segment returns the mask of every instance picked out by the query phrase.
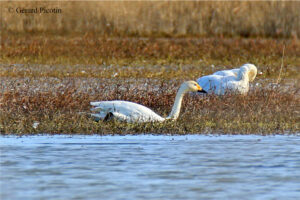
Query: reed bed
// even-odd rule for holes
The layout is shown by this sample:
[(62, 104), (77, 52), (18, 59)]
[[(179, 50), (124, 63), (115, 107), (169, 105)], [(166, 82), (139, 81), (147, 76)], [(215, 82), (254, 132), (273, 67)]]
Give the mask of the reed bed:
[[(99, 35), (114, 36), (145, 36), (172, 37), (203, 36), (207, 37), (216, 36), (269, 37), (275, 37), (296, 38), (300, 36), (300, 17), (299, 13), (300, 7), (300, 2), (296, 1), (266, 1), (262, 2), (238, 1), (225, 2), (219, 1), (205, 2), (191, 1), (186, 2), (182, 1), (111, 1), (89, 2), (69, 2), (65, 1), (57, 2), (30, 2), (1, 2), (1, 9), (2, 17), (1, 24), (2, 30), (15, 34), (24, 32), (35, 33), (69, 34), (84, 33), (95, 33)], [(17, 13), (17, 8), (22, 9), (44, 8), (51, 9), (61, 9), (60, 13), (43, 13), (31, 14)]]
[[(252, 88), (248, 95), (242, 96), (230, 95), (222, 97), (187, 94), (185, 97), (182, 110), (179, 120), (175, 122), (169, 121), (162, 123), (147, 123), (139, 124), (114, 121), (106, 122), (95, 122), (84, 113), (90, 113), (89, 101), (122, 99), (140, 103), (152, 109), (163, 116), (169, 115), (180, 81), (167, 81), (151, 79), (127, 82), (115, 79), (112, 87), (111, 80), (106, 82), (102, 80), (87, 82), (70, 79), (62, 81), (57, 80), (56, 87), (48, 87), (48, 90), (43, 90), (41, 85), (50, 80), (42, 79), (38, 80), (39, 86), (34, 85), (35, 79), (18, 80), (20, 84), (12, 85), (1, 92), (0, 101), (0, 134), (18, 134), (22, 135), (39, 133), (60, 134), (114, 134), (136, 134), (140, 133), (167, 134), (171, 133), (184, 134), (202, 133), (207, 134), (213, 133), (224, 134), (245, 134), (254, 133), (259, 134), (294, 133), (299, 132), (299, 112), (298, 107), (300, 102), (299, 95), (299, 89), (295, 88), (284, 91), (279, 88)], [(39, 123), (35, 128), (34, 123)]]

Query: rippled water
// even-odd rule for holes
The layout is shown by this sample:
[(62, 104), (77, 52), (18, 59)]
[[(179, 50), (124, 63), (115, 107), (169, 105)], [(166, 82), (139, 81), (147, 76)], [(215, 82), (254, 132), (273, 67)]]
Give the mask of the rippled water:
[(1, 189), (1, 199), (5, 200), (24, 199), (48, 199), (62, 200), (69, 199), (197, 199), (300, 199), (300, 136), (203, 136), (199, 135), (177, 136), (164, 136), (142, 135), (138, 136), (54, 136), (7, 137), (0, 136), (1, 146), (1, 169), (0, 173)]

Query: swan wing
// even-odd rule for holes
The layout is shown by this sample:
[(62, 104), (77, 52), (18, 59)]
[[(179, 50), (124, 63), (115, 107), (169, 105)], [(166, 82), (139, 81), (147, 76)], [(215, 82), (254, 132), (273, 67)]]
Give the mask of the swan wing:
[(207, 93), (220, 95), (221, 93), (221, 88), (223, 76), (217, 75), (206, 75), (208, 76), (204, 76), (197, 79), (197, 82)]
[(249, 81), (252, 82), (255, 78), (257, 74), (257, 69), (255, 65), (248, 63), (243, 65), (239, 68), (227, 70), (216, 71), (218, 72), (213, 73), (213, 75), (227, 76), (231, 76), (238, 77), (238, 75), (242, 67), (245, 66), (248, 70)]
[(249, 90), (249, 84), (248, 82), (244, 82), (235, 80), (227, 80), (226, 82), (222, 83), (222, 90), (225, 92), (223, 93), (228, 92), (239, 94), (246, 94)]
[(218, 71), (214, 73), (213, 74), (213, 75), (226, 76), (233, 76), (237, 77), (238, 73), (240, 69), (238, 68), (235, 69), (227, 70)]
[[(257, 69), (255, 65), (251, 64), (245, 64), (239, 68), (228, 70), (226, 70), (218, 71), (211, 75), (200, 77), (197, 81), (200, 86), (206, 91), (209, 93), (211, 93), (219, 95), (223, 95), (228, 92), (232, 92), (240, 94), (244, 94), (248, 92), (249, 90), (249, 82), (253, 81), (255, 78), (257, 73)], [(242, 80), (242, 75), (246, 73), (247, 77), (248, 76), (249, 80)]]
[(211, 94), (222, 95), (223, 95), (229, 92), (234, 92), (242, 94), (247, 93), (249, 89), (249, 84), (246, 82), (239, 81), (236, 76), (227, 76), (213, 75), (210, 75), (199, 78), (197, 81), (200, 86), (206, 91)]
[(154, 112), (150, 109), (142, 105), (136, 103), (125, 101), (101, 101), (99, 102), (91, 102), (91, 106), (95, 106), (96, 107), (91, 110), (101, 111), (99, 112), (103, 114), (100, 116), (105, 116), (109, 113), (112, 113), (114, 117), (118, 119), (118, 120), (130, 122), (141, 122), (160, 121), (164, 121), (164, 118), (161, 117)]

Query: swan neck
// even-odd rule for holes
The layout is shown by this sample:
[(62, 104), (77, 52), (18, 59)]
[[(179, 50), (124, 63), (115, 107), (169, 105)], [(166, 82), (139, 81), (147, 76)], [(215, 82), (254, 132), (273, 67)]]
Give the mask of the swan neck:
[(243, 70), (245, 69), (241, 70), (240, 70), (238, 74), (238, 80), (249, 82), (248, 70)]
[(176, 120), (178, 118), (180, 111), (183, 98), (184, 95), (186, 91), (185, 92), (184, 88), (180, 87), (176, 95), (174, 104), (172, 108), (171, 113), (169, 115), (166, 119), (171, 119)]

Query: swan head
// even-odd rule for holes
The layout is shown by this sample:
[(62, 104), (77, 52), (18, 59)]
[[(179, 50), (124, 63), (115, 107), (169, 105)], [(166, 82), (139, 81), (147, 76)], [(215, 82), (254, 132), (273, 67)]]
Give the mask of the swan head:
[(202, 88), (197, 82), (193, 81), (187, 81), (183, 83), (181, 87), (184, 91), (185, 92), (194, 92), (207, 93), (206, 91), (202, 89)]
[(169, 119), (176, 120), (178, 117), (180, 112), (181, 104), (183, 97), (183, 95), (187, 92), (198, 92), (207, 93), (206, 91), (202, 89), (202, 88), (197, 82), (193, 81), (187, 81), (183, 83), (182, 83), (177, 93), (174, 104), (172, 108), (172, 110), (168, 117), (165, 119)]
[(249, 63), (247, 64), (243, 65), (247, 68), (249, 80), (251, 82), (253, 82), (256, 77), (257, 73), (257, 67), (254, 65)]
[(238, 76), (239, 80), (243, 79), (251, 82), (254, 80), (257, 74), (257, 69), (255, 65), (251, 64), (245, 64), (241, 67), (240, 68)]

